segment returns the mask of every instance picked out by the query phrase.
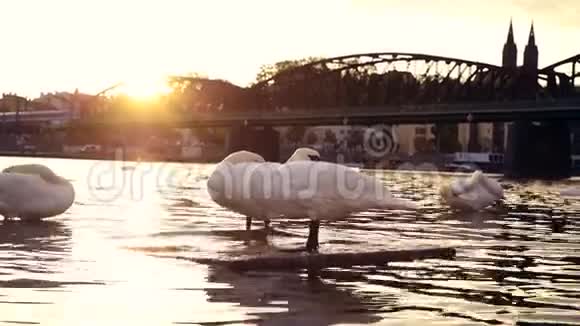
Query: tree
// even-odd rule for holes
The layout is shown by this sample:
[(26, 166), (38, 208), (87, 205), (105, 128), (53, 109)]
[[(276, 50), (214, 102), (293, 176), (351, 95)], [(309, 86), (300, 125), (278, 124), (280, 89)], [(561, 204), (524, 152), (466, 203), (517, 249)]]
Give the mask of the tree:
[(259, 69), (259, 71), (256, 77), (256, 82), (261, 82), (269, 79), (281, 72), (289, 69), (298, 67), (303, 65), (321, 60), (323, 58), (315, 57), (308, 57), (303, 59), (293, 60), (286, 60), (271, 64), (262, 65)]
[(172, 105), (183, 108), (187, 111), (194, 109), (214, 112), (224, 110), (229, 111), (253, 107), (254, 103), (250, 102), (250, 90), (236, 85), (225, 80), (215, 79), (211, 79), (200, 77), (181, 77), (173, 77), (170, 84), (173, 90), (172, 96), (170, 98)]

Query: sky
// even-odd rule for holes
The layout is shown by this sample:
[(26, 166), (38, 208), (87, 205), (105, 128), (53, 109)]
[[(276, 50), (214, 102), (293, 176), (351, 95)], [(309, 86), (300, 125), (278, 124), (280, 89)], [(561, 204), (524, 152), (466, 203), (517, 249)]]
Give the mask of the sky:
[(506, 38), (510, 17), (513, 21), (520, 65), (532, 19), (534, 23), (541, 67), (580, 53), (580, 0), (546, 0), (345, 0), (206, 0), (1, 0), (0, 5), (0, 34), (2, 38), (0, 56), (0, 90), (34, 98), (42, 92), (78, 90), (85, 93), (94, 94), (119, 82), (126, 82), (133, 93), (148, 93), (158, 89), (163, 76), (170, 74), (202, 73), (212, 78), (222, 78), (243, 86), (253, 81), (260, 66), (283, 60), (314, 56), (326, 57), (367, 52), (417, 52), (501, 64), (501, 51)]

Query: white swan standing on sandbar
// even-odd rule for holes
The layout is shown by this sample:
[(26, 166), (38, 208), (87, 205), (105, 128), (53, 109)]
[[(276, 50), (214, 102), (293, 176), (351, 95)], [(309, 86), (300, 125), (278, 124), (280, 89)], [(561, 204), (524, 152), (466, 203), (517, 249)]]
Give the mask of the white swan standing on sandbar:
[(73, 204), (75, 196), (74, 188), (70, 182), (56, 174), (46, 166), (38, 164), (26, 164), (12, 166), (5, 169), (0, 174), (0, 213), (6, 221), (17, 217), (23, 220), (38, 220), (62, 214)]
[[(254, 202), (247, 200), (224, 200), (219, 196), (219, 192), (214, 192), (220, 203), (213, 198), (219, 204), (223, 206), (246, 216), (246, 230), (251, 230), (252, 216), (262, 216), (264, 211), (262, 207), (257, 206)], [(265, 163), (265, 159), (261, 156), (255, 153), (247, 151), (238, 151), (229, 155), (220, 162), (213, 173), (215, 173), (224, 169), (228, 169), (230, 165), (242, 163), (248, 164)], [(301, 160), (320, 161), (320, 154), (315, 150), (308, 148), (298, 148), (286, 162), (297, 161)], [(264, 221), (265, 229), (269, 228), (270, 221), (267, 216), (263, 216), (262, 220)], [(213, 190), (208, 187), (211, 196)], [(279, 163), (270, 162), (274, 165)], [(253, 166), (248, 166), (248, 168), (253, 168)]]
[(393, 197), (380, 180), (342, 165), (320, 161), (300, 160), (317, 152), (310, 149), (299, 149), (292, 159), (283, 164), (266, 162), (257, 154), (245, 151), (232, 153), (219, 164), (208, 180), (208, 192), (216, 203), (250, 217), (266, 221), (278, 217), (303, 219), (310, 218), (309, 232), (306, 248), (310, 253), (318, 249), (318, 232), (320, 220), (336, 220), (343, 219), (354, 213), (374, 209), (392, 209), (415, 210), (418, 206), (410, 201)]
[(466, 210), (477, 211), (485, 208), (504, 198), (504, 194), (502, 186), (496, 181), (487, 177), (480, 171), (475, 171), (469, 178), (461, 179), (455, 179), (448, 183), (443, 185), (440, 189), (440, 194), (444, 201), (452, 208), (460, 210)]
[[(305, 147), (295, 149), (295, 152), (287, 159), (286, 163), (294, 161), (321, 161), (320, 153), (313, 149)], [(246, 220), (246, 230), (251, 230), (252, 217), (247, 215)], [(270, 220), (268, 217), (264, 217), (264, 223), (265, 229), (268, 229), (270, 224)]]
[[(231, 210), (246, 216), (246, 229), (251, 230), (252, 216), (262, 215), (262, 211), (260, 207), (250, 200), (244, 200), (238, 196), (229, 196), (226, 194), (228, 185), (233, 181), (229, 175), (230, 171), (236, 166), (240, 167), (243, 166), (249, 170), (253, 169), (258, 164), (267, 162), (263, 157), (253, 152), (242, 150), (230, 154), (219, 163), (208, 179), (207, 184), (208, 193), (213, 200), (220, 205)], [(269, 221), (265, 219), (267, 227)]]

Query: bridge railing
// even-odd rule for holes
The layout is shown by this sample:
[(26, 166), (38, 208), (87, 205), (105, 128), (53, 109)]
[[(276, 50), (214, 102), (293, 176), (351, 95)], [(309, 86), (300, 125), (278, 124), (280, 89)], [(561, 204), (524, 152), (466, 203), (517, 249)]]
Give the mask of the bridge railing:
[(73, 122), (71, 126), (79, 128), (97, 128), (108, 127), (129, 129), (141, 126), (155, 126), (164, 128), (219, 127), (246, 126), (278, 126), (302, 124), (311, 125), (341, 125), (386, 123), (391, 124), (456, 122), (511, 121), (533, 117), (534, 119), (551, 118), (557, 119), (580, 118), (580, 99), (563, 101), (530, 101), (452, 105), (439, 104), (435, 105), (401, 106), (381, 106), (339, 107), (316, 110), (306, 108), (289, 111), (266, 112), (261, 110), (237, 112), (193, 113), (178, 116), (174, 116), (170, 119), (110, 120), (82, 120)]
[(403, 105), (358, 106), (328, 107), (313, 108), (311, 107), (271, 110), (273, 111), (256, 110), (236, 112), (190, 113), (187, 115), (191, 119), (230, 119), (235, 118), (243, 121), (244, 119), (260, 117), (267, 118), (275, 116), (280, 117), (313, 116), (358, 116), (362, 115), (390, 113), (401, 114), (458, 112), (503, 111), (512, 111), (536, 109), (547, 110), (562, 108), (580, 109), (580, 97), (575, 99), (559, 100), (535, 100), (504, 102), (494, 102), (450, 104)]

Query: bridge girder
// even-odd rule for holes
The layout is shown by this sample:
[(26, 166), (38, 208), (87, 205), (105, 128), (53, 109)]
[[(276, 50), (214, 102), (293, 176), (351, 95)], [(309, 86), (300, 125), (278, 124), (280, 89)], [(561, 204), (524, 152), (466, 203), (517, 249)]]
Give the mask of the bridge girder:
[[(358, 88), (351, 91), (351, 97), (364, 96), (374, 98), (363, 103), (356, 99), (347, 100), (347, 105), (377, 105), (399, 103), (435, 103), (462, 100), (499, 100), (511, 97), (514, 92), (511, 88), (521, 76), (517, 69), (509, 69), (485, 63), (446, 57), (423, 54), (386, 52), (350, 55), (321, 60), (285, 70), (251, 87), (262, 91), (270, 101), (268, 106), (275, 107), (311, 106), (316, 107), (337, 105), (336, 98), (348, 96), (349, 88)], [(305, 103), (294, 103), (302, 100)]]
[(427, 72), (430, 73), (434, 63), (438, 73), (438, 63), (443, 63), (447, 65), (453, 65), (451, 69), (446, 69), (450, 75), (457, 66), (485, 68), (491, 71), (497, 70), (502, 71), (506, 69), (495, 65), (480, 62), (427, 54), (388, 52), (381, 53), (372, 53), (356, 54), (323, 59), (285, 70), (255, 85), (254, 88), (261, 88), (285, 76), (301, 73), (308, 69), (324, 66), (329, 72), (333, 72), (350, 69), (354, 69), (367, 66), (374, 66), (385, 63), (390, 64), (400, 62), (407, 63), (408, 67), (412, 62), (423, 62), (427, 64)]
[(580, 82), (580, 54), (575, 55), (555, 63), (545, 67), (539, 70), (539, 74), (543, 76), (544, 79), (555, 78), (557, 77), (561, 83), (569, 83), (572, 87), (576, 86), (580, 86), (576, 81), (579, 80)]

